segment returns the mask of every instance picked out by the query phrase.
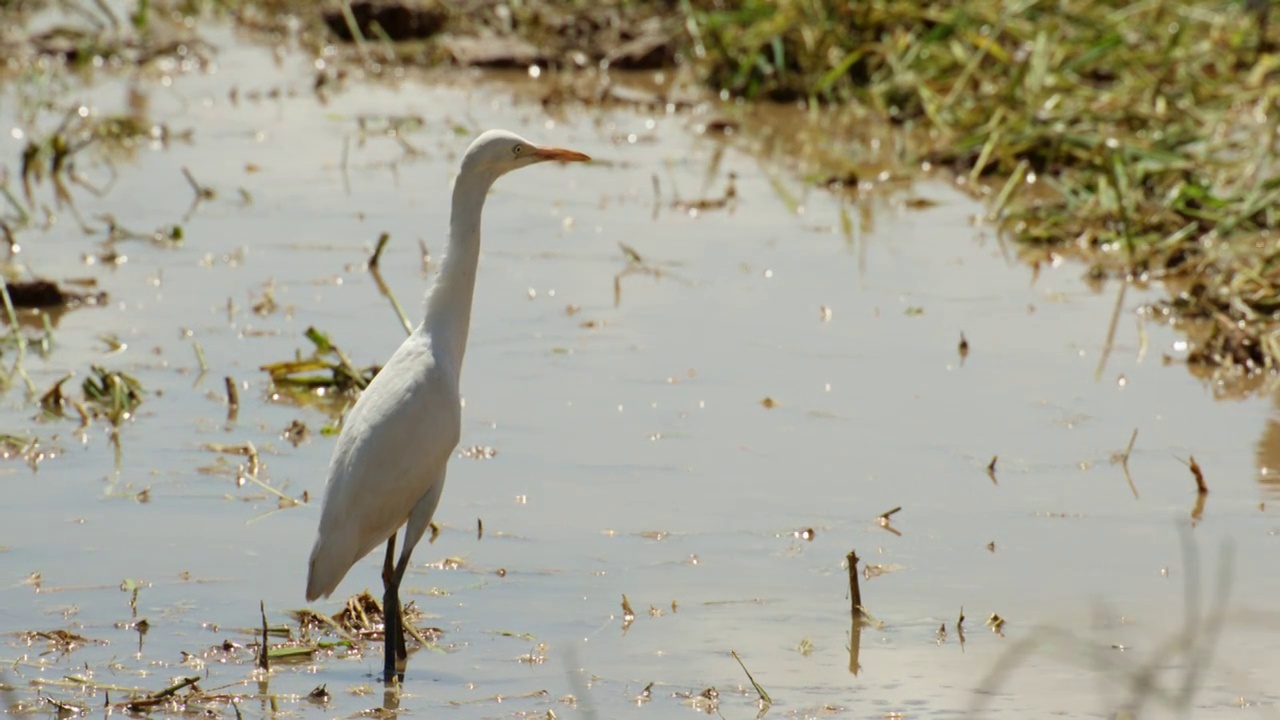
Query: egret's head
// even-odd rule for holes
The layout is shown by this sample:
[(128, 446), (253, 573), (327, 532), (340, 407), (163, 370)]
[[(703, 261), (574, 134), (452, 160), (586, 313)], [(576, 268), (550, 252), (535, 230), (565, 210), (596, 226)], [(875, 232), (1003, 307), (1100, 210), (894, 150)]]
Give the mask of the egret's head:
[(513, 170), (533, 164), (546, 161), (581, 162), (590, 160), (589, 156), (579, 152), (560, 148), (539, 146), (513, 133), (503, 130), (491, 130), (483, 133), (470, 145), (462, 160), (462, 173), (482, 172), (495, 178)]

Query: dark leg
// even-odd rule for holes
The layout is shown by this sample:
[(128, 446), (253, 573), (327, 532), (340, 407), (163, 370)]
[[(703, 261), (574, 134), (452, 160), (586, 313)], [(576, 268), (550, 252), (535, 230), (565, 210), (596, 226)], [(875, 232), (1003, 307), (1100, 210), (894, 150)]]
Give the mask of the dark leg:
[[(409, 553), (403, 553), (393, 572), (391, 588), (394, 598), (396, 621), (396, 627), (394, 655), (397, 671), (402, 681), (404, 669), (407, 665), (407, 651), (402, 612), (398, 592), (402, 579), (409, 563)], [(391, 650), (392, 646), (388, 644), (386, 649)]]
[[(393, 564), (395, 555), (396, 536), (394, 532), (388, 540), (383, 572), (384, 590), (383, 606), (384, 618), (384, 682), (392, 683), (396, 677), (397, 665), (396, 659), (397, 638), (401, 637), (400, 624), (400, 611), (398, 595), (398, 585), (399, 577)], [(403, 638), (398, 641), (399, 647), (403, 647)]]

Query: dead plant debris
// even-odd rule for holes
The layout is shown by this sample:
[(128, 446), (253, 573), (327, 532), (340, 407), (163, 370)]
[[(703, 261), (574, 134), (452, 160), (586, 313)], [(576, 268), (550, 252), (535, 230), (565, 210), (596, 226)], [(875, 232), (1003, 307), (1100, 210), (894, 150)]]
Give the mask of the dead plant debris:
[(274, 386), (278, 389), (325, 395), (332, 394), (353, 393), (366, 387), (380, 368), (374, 365), (358, 370), (344, 352), (330, 340), (326, 334), (310, 326), (303, 335), (314, 345), (310, 356), (305, 358), (300, 355), (294, 359), (263, 365), (260, 369), (268, 373)]
[(1195, 459), (1193, 455), (1188, 458), (1187, 464), (1192, 474), (1196, 484), (1198, 494), (1204, 495), (1209, 492), (1202, 469)]
[(133, 417), (135, 409), (141, 404), (144, 391), (140, 382), (136, 378), (121, 371), (109, 371), (99, 366), (95, 365), (90, 367), (90, 374), (82, 383), (84, 403), (92, 416), (106, 418), (113, 426), (117, 426)]

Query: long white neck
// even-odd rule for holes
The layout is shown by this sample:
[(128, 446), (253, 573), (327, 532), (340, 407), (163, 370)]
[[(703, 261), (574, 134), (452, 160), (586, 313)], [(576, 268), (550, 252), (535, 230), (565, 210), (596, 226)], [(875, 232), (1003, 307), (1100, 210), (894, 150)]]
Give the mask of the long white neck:
[(470, 319), (477, 273), (481, 239), (481, 215), (486, 195), (496, 177), (463, 173), (457, 180), (453, 192), (448, 246), (435, 286), (428, 294), (426, 302), (426, 314), (423, 330), (429, 334), (434, 347), (442, 349), (453, 362), (454, 371), (460, 373), (469, 333)]

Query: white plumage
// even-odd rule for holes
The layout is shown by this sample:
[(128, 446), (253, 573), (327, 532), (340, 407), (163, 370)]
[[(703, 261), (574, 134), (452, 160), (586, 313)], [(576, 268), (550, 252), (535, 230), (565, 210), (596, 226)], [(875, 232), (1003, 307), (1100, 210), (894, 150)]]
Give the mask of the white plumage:
[[(388, 543), (383, 573), (385, 626), (385, 679), (389, 682), (402, 671), (405, 655), (398, 590), (413, 549), (427, 531), (443, 490), (447, 463), (460, 439), (461, 415), (459, 381), (466, 346), (479, 255), (481, 214), (487, 192), (497, 178), (514, 169), (545, 161), (587, 161), (587, 155), (569, 150), (537, 146), (512, 133), (495, 129), (481, 134), (465, 152), (453, 191), (448, 249), (434, 288), (427, 297), (425, 320), (410, 335), (362, 393), (346, 417), (332, 455), (319, 526), (308, 569), (306, 596), (309, 602), (334, 592), (351, 567), (381, 544)], [(396, 532), (406, 526), (400, 558), (393, 564)]]

